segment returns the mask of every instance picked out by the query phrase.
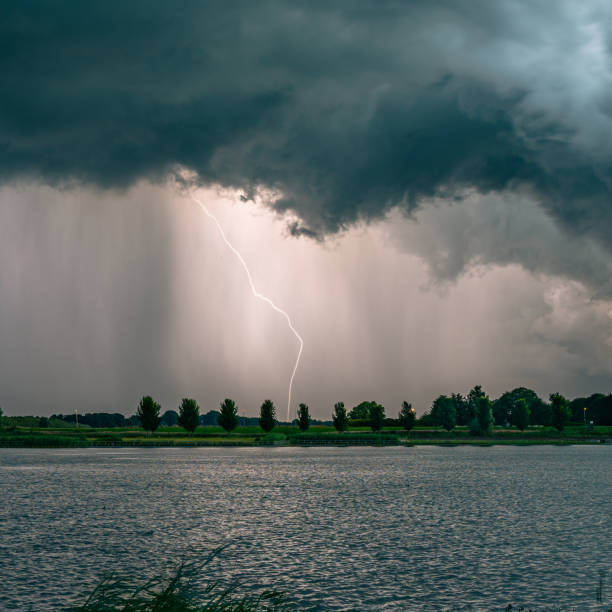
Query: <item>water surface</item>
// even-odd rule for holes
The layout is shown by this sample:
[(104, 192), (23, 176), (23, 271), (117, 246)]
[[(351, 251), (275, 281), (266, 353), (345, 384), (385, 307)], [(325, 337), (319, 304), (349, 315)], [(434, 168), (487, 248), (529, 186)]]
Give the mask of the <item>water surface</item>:
[(108, 449), (34, 450), (0, 449), (0, 610), (57, 610), (79, 601), (110, 571), (148, 576), (182, 559), (200, 558), (216, 546), (230, 544), (211, 565), (211, 577), (244, 582), (255, 589), (274, 587), (292, 593), (301, 607), (314, 606), (321, 610), (503, 610), (508, 603), (542, 609), (600, 610), (595, 598), (600, 569), (607, 573), (607, 604), (612, 587), (612, 514), (612, 446), (545, 447), (284, 448)]

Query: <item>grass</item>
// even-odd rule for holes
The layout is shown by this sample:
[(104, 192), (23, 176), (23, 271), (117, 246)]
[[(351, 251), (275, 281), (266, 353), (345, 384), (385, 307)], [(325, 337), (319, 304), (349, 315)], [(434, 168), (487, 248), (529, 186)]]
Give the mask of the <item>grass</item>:
[(189, 564), (183, 563), (174, 571), (166, 576), (156, 577), (146, 582), (138, 584), (126, 579), (110, 576), (104, 579), (93, 591), (82, 605), (71, 609), (75, 612), (283, 612), (294, 609), (285, 594), (271, 589), (258, 594), (240, 593), (240, 585), (236, 583), (226, 585), (216, 581), (210, 581), (203, 587), (199, 587), (197, 581), (205, 567), (222, 549), (217, 549), (203, 563)]
[(90, 442), (86, 438), (81, 438), (33, 433), (29, 434), (18, 434), (6, 435), (0, 434), (0, 447), (37, 448), (55, 448), (78, 447), (85, 447), (90, 446)]
[(261, 428), (251, 426), (239, 427), (229, 434), (218, 426), (200, 427), (191, 435), (179, 427), (164, 427), (151, 434), (138, 427), (123, 428), (55, 427), (16, 426), (0, 428), (0, 447), (38, 447), (139, 446), (153, 447), (164, 446), (226, 446), (295, 445), (307, 446), (318, 445), (351, 445), (476, 444), (480, 445), (503, 444), (531, 445), (538, 444), (598, 443), (603, 440), (612, 438), (612, 426), (596, 426), (591, 431), (579, 424), (570, 424), (560, 433), (552, 427), (533, 426), (522, 432), (514, 428), (495, 428), (489, 437), (472, 437), (467, 427), (459, 426), (448, 432), (441, 428), (431, 427), (416, 427), (408, 433), (398, 427), (387, 427), (376, 433), (365, 427), (350, 427), (348, 431), (339, 433), (331, 426), (313, 426), (303, 433), (296, 426), (279, 426), (267, 435)]

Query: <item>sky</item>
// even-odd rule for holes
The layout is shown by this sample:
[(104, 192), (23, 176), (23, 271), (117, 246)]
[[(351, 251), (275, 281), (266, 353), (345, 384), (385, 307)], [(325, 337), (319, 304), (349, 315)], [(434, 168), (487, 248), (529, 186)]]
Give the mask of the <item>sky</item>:
[(272, 398), (280, 417), (286, 417), (288, 383), (299, 345), (281, 315), (253, 296), (242, 267), (190, 195), (206, 203), (249, 266), (257, 289), (287, 311), (305, 343), (294, 383), (291, 411), (305, 401), (316, 418), (329, 418), (335, 402), (380, 401), (392, 417), (406, 399), (422, 414), (440, 393), (466, 392), (478, 383), (493, 397), (520, 385), (546, 396), (557, 391), (571, 397), (612, 390), (612, 8), (604, 2), (426, 2), (140, 2), (113, 5), (92, 2), (8, 2), (0, 29), (0, 403), (6, 415), (104, 411), (133, 414), (142, 395), (151, 394), (167, 409), (176, 409), (182, 397), (195, 397), (204, 413), (231, 396), (244, 414), (255, 416), (263, 399)]

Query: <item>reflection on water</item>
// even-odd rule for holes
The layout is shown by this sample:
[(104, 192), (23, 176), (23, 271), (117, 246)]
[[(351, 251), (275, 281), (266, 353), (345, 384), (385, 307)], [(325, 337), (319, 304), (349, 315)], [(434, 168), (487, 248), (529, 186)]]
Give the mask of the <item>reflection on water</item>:
[[(220, 545), (230, 544), (213, 563), (211, 577), (240, 581), (256, 590), (275, 587), (292, 593), (300, 604), (324, 610), (501, 610), (509, 603), (547, 609), (599, 610), (596, 593), (601, 569), (612, 580), (611, 486), (612, 482), (612, 446), (591, 447), (489, 447), (198, 449), (108, 449), (40, 450), (0, 449), (0, 610), (56, 610), (78, 601), (109, 571), (141, 576), (155, 573), (182, 558), (194, 559)], [(604, 603), (610, 603), (611, 584), (604, 592)]]

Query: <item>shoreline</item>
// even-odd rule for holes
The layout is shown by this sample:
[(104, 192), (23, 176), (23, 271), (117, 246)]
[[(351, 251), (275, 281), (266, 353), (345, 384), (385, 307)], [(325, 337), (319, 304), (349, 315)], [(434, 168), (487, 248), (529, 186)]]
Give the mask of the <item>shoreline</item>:
[(377, 447), (386, 446), (410, 447), (419, 446), (518, 446), (551, 445), (555, 446), (612, 444), (612, 426), (601, 426), (591, 429), (578, 424), (568, 426), (560, 432), (551, 427), (533, 426), (521, 431), (514, 428), (496, 428), (487, 436), (474, 436), (467, 427), (460, 426), (449, 431), (435, 427), (417, 427), (407, 431), (399, 427), (387, 427), (375, 432), (368, 427), (353, 426), (340, 433), (328, 425), (316, 425), (303, 432), (294, 425), (278, 424), (273, 430), (267, 433), (257, 426), (240, 426), (229, 433), (217, 426), (199, 426), (192, 434), (177, 426), (162, 426), (154, 432), (146, 432), (141, 427), (110, 428), (78, 427), (38, 427), (14, 425), (0, 430), (0, 448), (181, 448), (204, 447), (342, 447), (365, 446)]
[(302, 441), (286, 440), (250, 442), (244, 441), (217, 441), (195, 440), (191, 441), (157, 440), (123, 440), (102, 442), (96, 441), (67, 439), (63, 440), (49, 439), (42, 437), (19, 436), (11, 439), (0, 439), (0, 448), (22, 448), (26, 449), (44, 448), (48, 449), (57, 448), (233, 448), (241, 447), (248, 448), (260, 448), (293, 447), (297, 448), (330, 447), (402, 447), (409, 448), (423, 446), (454, 447), (474, 446), (481, 447), (504, 446), (526, 447), (533, 446), (572, 446), (576, 445), (589, 446), (612, 445), (612, 438), (578, 439), (562, 439), (546, 438), (534, 440), (508, 440), (491, 438), (455, 440), (433, 439), (428, 438), (392, 441), (382, 440), (367, 440), (361, 441), (348, 439), (344, 441), (336, 440), (331, 441), (321, 440), (304, 442)]

